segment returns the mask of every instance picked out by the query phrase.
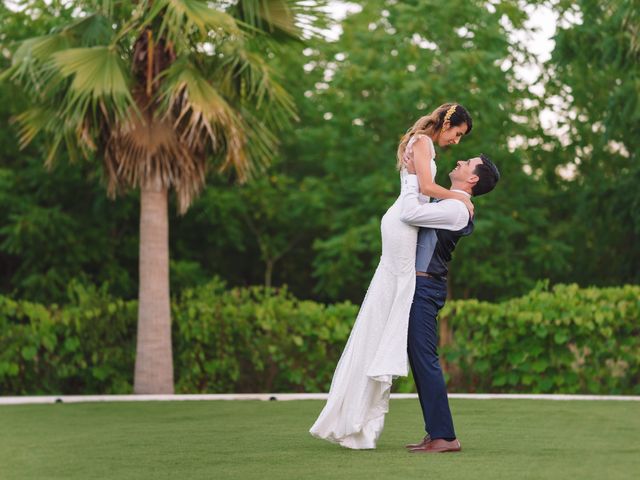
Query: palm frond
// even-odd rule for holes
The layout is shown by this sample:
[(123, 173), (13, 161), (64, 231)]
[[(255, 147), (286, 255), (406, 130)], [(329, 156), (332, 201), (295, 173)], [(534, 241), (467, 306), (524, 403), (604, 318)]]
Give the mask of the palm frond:
[(13, 120), (18, 123), (19, 145), (21, 149), (25, 147), (41, 132), (46, 130), (51, 120), (51, 112), (43, 108), (35, 106), (22, 112), (14, 117)]
[(18, 67), (11, 77), (20, 81), (23, 87), (32, 87), (30, 91), (36, 97), (35, 106), (16, 116), (14, 120), (18, 122), (20, 147), (24, 148), (42, 131), (51, 142), (52, 149), (47, 156), (46, 164), (51, 164), (56, 148), (64, 141), (72, 156), (81, 153), (85, 156), (96, 148), (93, 138), (100, 124), (114, 124), (116, 120), (125, 118), (131, 112), (136, 112), (137, 108), (130, 93), (126, 74), (120, 63), (117, 52), (107, 47), (75, 48), (66, 48), (69, 44), (69, 34), (58, 33), (24, 42), (16, 53), (15, 60)]
[(278, 73), (265, 59), (266, 55), (258, 50), (249, 42), (243, 42), (239, 48), (233, 48), (230, 43), (226, 47), (222, 61), (218, 65), (212, 75), (221, 86), (225, 95), (245, 97), (247, 101), (251, 103), (256, 112), (260, 111), (263, 119), (266, 123), (281, 129), (288, 125), (291, 119), (297, 119), (295, 105), (292, 97), (282, 85)]
[(60, 144), (64, 141), (71, 161), (77, 160), (79, 156), (79, 149), (86, 158), (88, 152), (97, 149), (88, 131), (88, 124), (82, 121), (76, 124), (61, 117), (58, 111), (54, 108), (41, 106), (34, 106), (15, 116), (12, 120), (18, 124), (19, 144), (21, 148), (25, 148), (39, 133), (44, 133), (46, 148), (45, 167), (50, 168), (53, 164)]
[(117, 117), (122, 118), (126, 117), (131, 108), (137, 108), (129, 90), (129, 81), (116, 50), (108, 47), (98, 46), (97, 47), (68, 49), (55, 53), (52, 59), (52, 63), (62, 76), (72, 78), (67, 98), (65, 115), (72, 115), (74, 111), (82, 116), (86, 113), (89, 106), (97, 107), (98, 101), (102, 101), (114, 110)]
[(50, 59), (52, 55), (59, 51), (69, 48), (69, 40), (66, 36), (58, 34), (51, 34), (27, 39), (22, 42), (13, 54), (11, 66), (0, 75), (0, 81), (11, 80), (21, 83), (29, 89), (33, 89), (34, 93), (40, 94), (50, 77), (43, 67)]
[(300, 34), (300, 30), (296, 23), (296, 18), (289, 4), (286, 0), (242, 0), (238, 2), (238, 7), (242, 10), (246, 23), (253, 25), (263, 30), (269, 30), (278, 29), (290, 35), (298, 37)]
[(233, 164), (241, 178), (248, 169), (248, 163), (246, 157), (243, 153), (245, 140), (238, 115), (225, 99), (202, 75), (195, 66), (184, 59), (176, 61), (166, 72), (160, 99), (164, 107), (163, 109), (172, 120), (174, 126), (180, 133), (181, 140), (191, 148), (198, 150), (208, 137), (214, 151), (218, 151), (226, 147), (226, 163)]
[(0, 75), (0, 82), (9, 79), (21, 83), (41, 98), (45, 94), (45, 90), (54, 82), (55, 70), (49, 67), (52, 57), (57, 53), (77, 46), (91, 46), (99, 44), (107, 44), (114, 34), (107, 18), (97, 14), (92, 14), (79, 19), (51, 34), (30, 38), (21, 42), (12, 57), (12, 65)]
[[(175, 189), (177, 196), (179, 212), (183, 214), (205, 184), (206, 158), (211, 151), (224, 157), (221, 169), (233, 168), (241, 179), (245, 179), (249, 173), (252, 161), (262, 161), (273, 139), (268, 133), (261, 132), (261, 136), (250, 149), (247, 145), (247, 133), (259, 127), (259, 122), (251, 128), (247, 128), (239, 114), (187, 59), (183, 58), (178, 60), (163, 73), (158, 94), (159, 113), (154, 116), (148, 111), (140, 118), (136, 117), (121, 123), (113, 130), (105, 151), (105, 164), (108, 182), (108, 191), (112, 195), (122, 188), (152, 184)], [(255, 152), (255, 157), (251, 157), (251, 152)]]
[(99, 45), (108, 45), (114, 34), (114, 31), (108, 17), (103, 14), (93, 13), (77, 20), (64, 28), (63, 34), (71, 38), (74, 46), (83, 46), (87, 47)]
[(244, 24), (271, 34), (279, 33), (291, 39), (297, 39), (319, 35), (328, 25), (327, 2), (321, 0), (317, 1), (305, 0), (239, 0), (230, 12)]
[(205, 184), (206, 163), (203, 151), (189, 148), (179, 139), (179, 134), (168, 119), (156, 119), (147, 114), (144, 118), (134, 117), (127, 121), (119, 124), (119, 128), (114, 130), (106, 146), (104, 160), (109, 195), (113, 197), (119, 191), (138, 186), (142, 188), (155, 187), (174, 188), (177, 195), (179, 213), (184, 213)]
[(318, 24), (321, 1), (265, 0), (142, 0), (133, 4), (111, 0), (89, 0), (82, 5), (95, 11), (50, 34), (24, 41), (15, 52), (11, 66), (1, 77), (15, 80), (35, 97), (35, 107), (17, 116), (22, 148), (42, 132), (51, 143), (45, 164), (50, 165), (58, 148), (64, 146), (72, 157), (98, 150), (103, 153), (110, 195), (120, 188), (153, 184), (176, 189), (180, 213), (184, 212), (204, 185), (207, 161), (211, 153), (221, 160), (219, 167), (222, 171), (233, 170), (241, 181), (247, 179), (254, 169), (266, 165), (273, 156), (278, 141), (273, 131), (284, 127), (295, 115), (294, 103), (269, 60), (286, 39), (306, 37)]
[(212, 7), (209, 3), (197, 0), (155, 0), (152, 5), (148, 17), (149, 21), (160, 17), (161, 24), (158, 36), (164, 37), (178, 48), (182, 45), (188, 44), (189, 39), (195, 35), (198, 41), (210, 41), (213, 37), (242, 36), (242, 32), (234, 18), (223, 10)]
[[(242, 181), (252, 177), (256, 173), (261, 171), (268, 166), (275, 154), (279, 142), (273, 131), (264, 120), (261, 116), (255, 115), (253, 111), (246, 107), (240, 107), (240, 111), (243, 131), (246, 137), (245, 147), (246, 151), (246, 155), (250, 161), (250, 167), (240, 179)], [(219, 172), (223, 172), (235, 166), (226, 159), (219, 168)]]

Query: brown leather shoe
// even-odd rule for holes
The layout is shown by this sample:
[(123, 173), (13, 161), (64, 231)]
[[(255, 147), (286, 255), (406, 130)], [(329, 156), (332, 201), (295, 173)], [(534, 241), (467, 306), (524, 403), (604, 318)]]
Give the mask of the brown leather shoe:
[(436, 453), (453, 452), (457, 452), (461, 451), (461, 447), (460, 442), (456, 439), (452, 441), (447, 441), (443, 439), (435, 439), (428, 442), (421, 447), (414, 448), (409, 450), (410, 453)]
[(405, 448), (411, 449), (412, 448), (417, 448), (421, 447), (425, 445), (429, 442), (431, 441), (430, 435), (428, 433), (423, 439), (421, 442), (413, 444), (409, 444), (405, 445)]

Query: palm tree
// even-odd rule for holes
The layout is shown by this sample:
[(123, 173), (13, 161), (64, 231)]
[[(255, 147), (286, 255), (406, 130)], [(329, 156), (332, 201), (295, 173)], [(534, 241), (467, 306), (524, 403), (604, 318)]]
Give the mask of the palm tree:
[(168, 228), (168, 193), (174, 189), (179, 212), (183, 215), (204, 186), (209, 164), (244, 182), (257, 167), (267, 164), (277, 144), (274, 132), (295, 117), (294, 106), (270, 61), (291, 42), (316, 33), (323, 25), (322, 2), (270, 0), (204, 2), (196, 0), (144, 0), (137, 2), (99, 0), (74, 2), (74, 21), (49, 33), (22, 41), (13, 55), (11, 66), (1, 77), (15, 81), (32, 99), (31, 107), (17, 117), (21, 146), (29, 144), (38, 133), (48, 140), (47, 167), (54, 162), (58, 148), (66, 148), (72, 160), (78, 157), (102, 159), (109, 197), (136, 187), (140, 189), (139, 307), (134, 393), (174, 393), (170, 319)]

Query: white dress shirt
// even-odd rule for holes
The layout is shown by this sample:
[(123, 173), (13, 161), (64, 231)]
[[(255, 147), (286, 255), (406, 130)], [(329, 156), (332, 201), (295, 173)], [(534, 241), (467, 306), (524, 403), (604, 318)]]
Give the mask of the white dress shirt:
[[(419, 198), (419, 184), (417, 175), (413, 174), (408, 174), (404, 176), (401, 192), (401, 212), (400, 217), (402, 221), (413, 226), (456, 231), (465, 227), (469, 221), (469, 212), (465, 205), (462, 201), (454, 199), (444, 199), (438, 202), (432, 203), (420, 203)], [(467, 192), (456, 189), (450, 189), (453, 191), (459, 192), (471, 197)]]

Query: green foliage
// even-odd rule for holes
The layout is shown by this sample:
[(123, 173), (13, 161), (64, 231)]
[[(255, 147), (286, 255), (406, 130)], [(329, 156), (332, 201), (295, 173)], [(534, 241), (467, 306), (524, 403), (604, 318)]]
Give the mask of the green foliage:
[[(564, 282), (575, 281), (584, 284), (611, 285), (640, 282), (640, 249), (636, 243), (640, 233), (640, 167), (638, 152), (640, 148), (640, 45), (637, 40), (640, 29), (640, 3), (636, 0), (617, 0), (606, 2), (595, 0), (581, 0), (573, 2), (561, 1), (554, 8), (562, 20), (555, 36), (556, 47), (542, 75), (546, 92), (546, 106), (556, 114), (558, 120), (554, 128), (561, 135), (551, 145), (553, 151), (536, 159), (535, 166), (557, 180), (559, 192), (551, 202), (560, 207), (555, 214), (557, 223), (564, 226), (563, 238), (574, 247), (573, 263), (580, 266), (559, 275), (550, 275), (551, 280)], [(574, 173), (563, 178), (557, 174), (559, 167)]]
[[(66, 287), (74, 277), (93, 284), (109, 283), (111, 294), (117, 297), (130, 298), (136, 295), (138, 222), (136, 197), (109, 201), (105, 198), (99, 177), (90, 162), (70, 163), (66, 154), (62, 155), (54, 168), (46, 169), (42, 166), (44, 147), (41, 139), (36, 139), (30, 147), (19, 151), (14, 128), (0, 130), (0, 272), (0, 291), (10, 296), (45, 303), (61, 302), (67, 299)], [(5, 12), (5, 4), (0, 5), (0, 23), (6, 36), (1, 40), (9, 45), (19, 39), (34, 36), (39, 32), (52, 30), (70, 21), (71, 11), (56, 1), (29, 1), (31, 7), (41, 13), (31, 16), (28, 9), (21, 12)], [(0, 124), (10, 125), (14, 117), (25, 108), (26, 100), (22, 92), (6, 83), (0, 83)], [(3, 56), (0, 60), (1, 67), (9, 67), (9, 60)]]
[(541, 285), (527, 295), (497, 304), (491, 304), (474, 300), (450, 302), (443, 311), (452, 329), (453, 344), (444, 348), (444, 357), (450, 365), (449, 375), (452, 389), (460, 391), (501, 392), (628, 394), (640, 394), (640, 286), (628, 286), (613, 288), (581, 288), (575, 285), (556, 285), (551, 291)]
[[(509, 39), (510, 25), (528, 31), (521, 2), (447, 1), (417, 0), (398, 2), (371, 0), (343, 21), (344, 34), (335, 41), (315, 40), (267, 55), (274, 44), (261, 36), (250, 49), (261, 56), (233, 60), (246, 76), (258, 78), (266, 65), (283, 74), (281, 82), (297, 106), (300, 123), (284, 128), (273, 164), (240, 190), (229, 178), (211, 172), (204, 191), (184, 217), (171, 212), (171, 289), (174, 294), (219, 275), (233, 286), (287, 284), (296, 297), (325, 302), (361, 302), (380, 255), (379, 220), (400, 189), (394, 167), (396, 140), (417, 117), (446, 100), (458, 100), (468, 107), (474, 118), (474, 131), (455, 148), (437, 151), (438, 181), (445, 186), (452, 161), (484, 151), (497, 162), (504, 176), (496, 191), (476, 200), (476, 232), (461, 242), (451, 265), (451, 296), (496, 301), (526, 293), (540, 280), (601, 286), (640, 283), (640, 188), (638, 100), (639, 57), (637, 0), (526, 2), (531, 6), (545, 4), (560, 18), (552, 58), (540, 67), (543, 91), (529, 88), (514, 72), (532, 59), (521, 44)], [(137, 296), (137, 205), (131, 197), (107, 203), (91, 164), (66, 167), (66, 153), (51, 172), (40, 168), (45, 147), (37, 136), (30, 148), (18, 153), (15, 128), (0, 130), (0, 280), (0, 293), (45, 303), (64, 301), (66, 284), (74, 277), (96, 284), (107, 282), (114, 297), (131, 298)], [(13, 12), (1, 5), (2, 44), (11, 50), (16, 41), (60, 28), (73, 20), (70, 2), (20, 1), (41, 13)], [(4, 82), (0, 86), (0, 123), (5, 124), (25, 108), (24, 95)], [(86, 45), (103, 43), (104, 26), (88, 20), (74, 31), (86, 28)], [(544, 132), (537, 117), (545, 108), (555, 112), (558, 122)], [(127, 18), (128, 2), (113, 3), (117, 16)], [(256, 9), (236, 13), (256, 23)], [(572, 178), (558, 175), (563, 168), (576, 172)], [(2, 69), (9, 67), (10, 58), (0, 57)]]
[[(104, 157), (111, 195), (119, 191), (116, 187), (142, 187), (153, 175), (162, 178), (164, 188), (174, 187), (178, 194), (180, 211), (184, 213), (204, 181), (203, 168), (196, 173), (193, 163), (224, 158), (218, 165), (222, 170), (230, 168), (244, 180), (254, 164), (262, 165), (271, 159), (276, 142), (274, 131), (295, 116), (295, 107), (287, 91), (277, 80), (278, 75), (264, 59), (288, 43), (302, 40), (298, 20), (303, 19), (311, 28), (324, 26), (322, 3), (291, 1), (277, 4), (251, 1), (214, 3), (195, 0), (165, 0), (134, 2), (80, 1), (65, 6), (63, 16), (74, 18), (48, 31), (40, 29), (32, 37), (16, 42), (4, 51), (12, 63), (0, 74), (0, 81), (13, 82), (31, 101), (15, 119), (19, 125), (20, 144), (25, 147), (41, 134), (50, 142), (45, 164), (53, 164), (62, 145), (71, 157)], [(144, 167), (140, 172), (122, 166), (127, 160), (135, 162), (151, 154), (157, 163), (164, 147), (174, 170), (170, 176)], [(123, 131), (135, 135), (142, 127), (155, 131), (152, 148), (139, 141), (133, 148)], [(156, 130), (163, 120), (178, 134), (174, 137)], [(41, 2), (24, 0), (22, 9), (36, 8)], [(153, 122), (139, 122), (147, 115)]]
[[(325, 201), (326, 226), (313, 243), (314, 298), (329, 301), (346, 298), (359, 303), (375, 269), (380, 253), (379, 220), (398, 194), (398, 174), (395, 169), (397, 140), (417, 119), (446, 101), (457, 101), (468, 107), (474, 120), (474, 130), (459, 146), (437, 151), (438, 183), (448, 185), (447, 175), (456, 160), (486, 153), (499, 165), (504, 179), (493, 194), (477, 199), (477, 232), (460, 244), (453, 263), (451, 287), (456, 298), (476, 297), (495, 300), (525, 293), (533, 287), (537, 279), (570, 269), (566, 258), (571, 249), (556, 230), (548, 204), (549, 186), (524, 172), (531, 153), (526, 148), (511, 148), (512, 139), (542, 136), (536, 116), (538, 100), (515, 75), (517, 66), (532, 60), (521, 44), (509, 43), (507, 24), (524, 29), (526, 17), (516, 2), (500, 1), (493, 12), (482, 1), (400, 2), (367, 1), (358, 3), (363, 9), (343, 21), (344, 34), (333, 43), (314, 42), (304, 53), (304, 72), (293, 91), (301, 113), (300, 128), (285, 143), (284, 164), (294, 171), (314, 175), (329, 188)], [(289, 64), (299, 70), (298, 59)]]
[(0, 394), (90, 393), (132, 393), (132, 388), (137, 302), (111, 298), (105, 288), (86, 287), (74, 281), (68, 288), (69, 303), (62, 307), (55, 304), (48, 307), (27, 301), (16, 301), (4, 296), (0, 297)]
[(275, 264), (288, 252), (305, 241), (308, 243), (314, 241), (311, 232), (323, 219), (324, 196), (327, 189), (313, 177), (297, 181), (289, 175), (274, 172), (259, 178), (240, 189), (238, 210), (244, 223), (259, 246), (260, 259), (265, 265), (265, 286), (270, 287), (272, 283), (272, 276)]
[(40, 159), (29, 153), (23, 155), (18, 169), (13, 161), (7, 168), (0, 168), (0, 199), (4, 208), (0, 212), (0, 262), (3, 266), (0, 281), (4, 291), (15, 297), (41, 302), (60, 302), (65, 300), (67, 284), (74, 278), (98, 284), (109, 282), (111, 295), (126, 298), (135, 297), (138, 248), (137, 244), (136, 197), (111, 201), (105, 198), (98, 180), (90, 175), (92, 168), (87, 165), (73, 166), (60, 164), (50, 171), (43, 170)]
[(326, 306), (310, 301), (299, 301), (284, 289), (275, 290), (255, 287), (225, 291), (222, 283), (214, 282), (199, 288), (185, 291), (173, 307), (176, 371), (176, 392), (192, 392), (321, 391), (326, 389), (335, 368), (334, 360), (339, 357), (358, 308), (348, 303)]
[[(467, 300), (451, 301), (442, 312), (441, 323), (451, 327), (453, 342), (442, 349), (451, 391), (620, 394), (640, 394), (640, 286), (580, 289), (575, 285), (560, 285), (550, 290), (540, 287), (522, 297), (496, 304)], [(267, 289), (260, 287), (227, 289), (223, 281), (217, 280), (183, 291), (172, 303), (176, 392), (188, 393), (261, 392), (328, 392), (335, 367), (356, 318), (358, 307), (347, 302), (330, 305), (298, 300), (285, 289)], [(88, 393), (131, 393), (133, 369), (137, 302), (115, 299), (108, 295), (106, 285), (99, 289), (74, 283), (68, 288), (68, 301), (63, 305), (45, 305), (0, 296), (0, 394)], [(410, 392), (415, 390), (411, 377), (397, 379), (393, 391)]]

